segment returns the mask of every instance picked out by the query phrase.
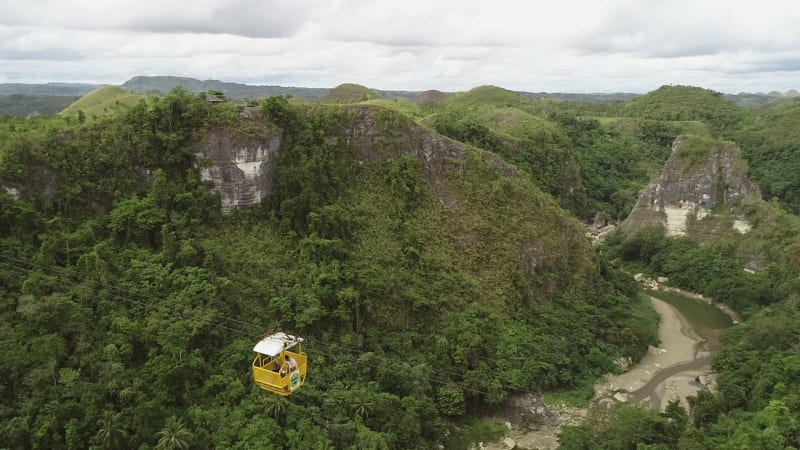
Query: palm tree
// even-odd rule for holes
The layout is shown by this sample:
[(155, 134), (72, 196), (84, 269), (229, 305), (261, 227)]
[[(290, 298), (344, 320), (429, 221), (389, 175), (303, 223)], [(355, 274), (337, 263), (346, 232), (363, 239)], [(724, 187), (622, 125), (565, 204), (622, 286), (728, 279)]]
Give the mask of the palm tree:
[(285, 414), (286, 409), (287, 405), (287, 401), (282, 397), (272, 395), (268, 397), (266, 401), (266, 405), (265, 409), (267, 414), (277, 420)]
[(367, 394), (361, 394), (360, 396), (352, 407), (356, 415), (359, 419), (363, 419), (368, 417), (371, 415), (374, 403), (368, 400)]
[(187, 450), (189, 447), (188, 441), (194, 436), (185, 427), (183, 421), (175, 416), (171, 416), (166, 421), (164, 428), (156, 434), (159, 439), (155, 447), (158, 450)]
[(331, 442), (331, 441), (326, 439), (326, 440), (319, 443), (317, 445), (314, 450), (334, 450), (335, 448)]
[(127, 436), (127, 432), (121, 427), (120, 422), (121, 413), (114, 413), (111, 411), (105, 411), (103, 418), (97, 421), (97, 424), (100, 428), (96, 435), (102, 446), (107, 449), (122, 449), (125, 445), (125, 439)]

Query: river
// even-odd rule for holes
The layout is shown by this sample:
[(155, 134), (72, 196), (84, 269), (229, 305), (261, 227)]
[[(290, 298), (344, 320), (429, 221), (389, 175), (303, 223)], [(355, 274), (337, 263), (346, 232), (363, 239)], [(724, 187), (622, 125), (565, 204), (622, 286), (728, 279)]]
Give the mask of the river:
[[(596, 395), (591, 403), (596, 406), (606, 406), (621, 401), (648, 404), (656, 409), (663, 410), (671, 398), (678, 398), (688, 410), (685, 398), (695, 394), (706, 386), (695, 381), (695, 377), (699, 377), (702, 383), (708, 384), (714, 378), (711, 369), (711, 355), (720, 348), (719, 335), (734, 322), (725, 313), (706, 302), (671, 292), (647, 291), (654, 308), (661, 316), (658, 333), (661, 342), (658, 348), (652, 348), (643, 359), (623, 374), (608, 376), (595, 386)], [(562, 425), (579, 423), (587, 412), (586, 408), (562, 407), (558, 408), (556, 424), (526, 425), (522, 427), (515, 426), (509, 433), (511, 441), (523, 448), (557, 449), (558, 445), (557, 437)], [(504, 449), (510, 447), (500, 442), (485, 445), (486, 450)], [(512, 416), (499, 419), (491, 419), (494, 423), (512, 422)]]
[(622, 401), (634, 403), (648, 403), (655, 408), (663, 411), (669, 400), (678, 399), (687, 407), (685, 398), (695, 394), (716, 381), (711, 370), (711, 355), (721, 347), (719, 336), (723, 330), (733, 325), (732, 319), (719, 309), (707, 303), (672, 292), (646, 291), (654, 307), (662, 317), (659, 329), (660, 348), (651, 348), (648, 354), (635, 366), (625, 373), (607, 378), (606, 383), (598, 384), (597, 403), (608, 403), (614, 401)]

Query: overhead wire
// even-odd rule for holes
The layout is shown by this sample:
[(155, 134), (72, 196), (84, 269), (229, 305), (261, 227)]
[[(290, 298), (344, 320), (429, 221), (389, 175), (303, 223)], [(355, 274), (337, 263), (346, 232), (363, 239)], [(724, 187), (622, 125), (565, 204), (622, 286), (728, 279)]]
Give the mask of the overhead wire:
[[(443, 375), (447, 375), (455, 377), (459, 377), (459, 378), (464, 376), (464, 374), (456, 372), (449, 371), (444, 369), (432, 369), (432, 371)], [(376, 353), (373, 351), (366, 352), (358, 350), (336, 349), (342, 351), (347, 352), (353, 355), (358, 356), (362, 355), (366, 353)], [(313, 339), (315, 343), (314, 345), (321, 345), (330, 349), (332, 348), (326, 344)]]
[[(166, 309), (168, 305), (161, 303), (161, 299), (157, 299), (150, 297), (151, 300), (155, 300), (159, 303), (150, 303), (128, 297), (124, 297), (118, 294), (111, 292), (103, 292), (97, 287), (93, 287), (89, 286), (88, 288), (97, 293), (107, 295), (111, 298), (122, 301), (148, 309), (157, 309), (160, 307)], [(34, 270), (30, 268), (6, 262), (12, 258), (8, 258), (4, 255), (0, 255), (0, 258), (6, 259), (6, 261), (0, 261), (0, 265), (6, 266), (18, 271), (28, 273)], [(55, 273), (55, 270), (50, 270), (48, 275), (54, 277), (60, 281), (75, 285), (79, 285), (76, 281), (69, 279), (67, 275), (63, 274)], [(221, 323), (210, 324), (212, 328), (222, 329), (231, 332), (240, 333), (244, 330), (231, 327)], [(192, 317), (176, 309), (167, 311), (185, 320), (196, 320), (196, 317)], [(38, 267), (36, 270), (41, 270), (42, 266), (31, 264)], [(148, 298), (146, 295), (142, 297)]]
[[(86, 281), (91, 281), (97, 286), (87, 286), (93, 291), (130, 304), (152, 309), (164, 308), (166, 310), (170, 305), (163, 303), (163, 299), (132, 291), (105, 283), (72, 274), (56, 273), (62, 271), (51, 266), (46, 266), (0, 254), (0, 264), (18, 271), (28, 273), (37, 270), (54, 277), (60, 281), (64, 281), (74, 286), (80, 285), (75, 279), (80, 278)], [(251, 337), (258, 334), (263, 334), (264, 327), (248, 322), (218, 314), (218, 317), (248, 328), (238, 328), (219, 323), (209, 323), (211, 327), (225, 330), (238, 335)], [(340, 355), (333, 355), (333, 351), (344, 351), (353, 355), (358, 356), (369, 353), (344, 349), (336, 349), (315, 339), (305, 338), (316, 352), (335, 359)], [(430, 372), (442, 375), (447, 375), (461, 379), (465, 375), (443, 369), (430, 368)], [(500, 383), (500, 386), (505, 390), (534, 395), (540, 394)], [(469, 387), (459, 385), (459, 388), (465, 391), (488, 396), (497, 395), (492, 393)], [(453, 385), (454, 381), (443, 380), (429, 375), (424, 375), (425, 379), (441, 385)], [(166, 313), (171, 313), (185, 320), (197, 320), (176, 309), (171, 309)], [(365, 361), (360, 363), (379, 370), (382, 365)], [(128, 294), (127, 297), (100, 289), (101, 287)], [(134, 296), (150, 300), (153, 302), (146, 302), (129, 297)], [(386, 360), (391, 361), (390, 357), (380, 356)], [(250, 331), (255, 329), (257, 333)]]

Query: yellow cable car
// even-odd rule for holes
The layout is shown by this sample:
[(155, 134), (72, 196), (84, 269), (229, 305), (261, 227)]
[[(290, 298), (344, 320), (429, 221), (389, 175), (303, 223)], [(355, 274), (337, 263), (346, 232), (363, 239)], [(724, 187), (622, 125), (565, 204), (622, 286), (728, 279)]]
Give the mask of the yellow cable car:
[[(265, 337), (257, 343), (253, 349), (256, 353), (252, 366), (255, 383), (261, 388), (279, 395), (287, 396), (297, 391), (304, 383), (307, 372), (307, 355), (302, 350), (303, 338), (285, 334), (281, 331)], [(288, 351), (296, 346), (296, 351)]]

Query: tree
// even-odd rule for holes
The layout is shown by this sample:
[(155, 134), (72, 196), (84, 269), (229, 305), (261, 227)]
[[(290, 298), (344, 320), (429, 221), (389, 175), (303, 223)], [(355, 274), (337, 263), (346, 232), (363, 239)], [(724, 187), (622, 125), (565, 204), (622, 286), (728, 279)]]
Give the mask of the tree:
[(368, 393), (362, 392), (357, 395), (357, 397), (352, 407), (353, 411), (358, 419), (362, 420), (370, 416), (373, 410), (374, 404), (371, 400)]
[(193, 436), (185, 427), (183, 421), (175, 416), (171, 416), (167, 420), (163, 429), (156, 434), (159, 439), (155, 448), (158, 450), (185, 450), (189, 448), (189, 442)]
[(96, 437), (104, 448), (109, 449), (120, 449), (125, 447), (125, 440), (128, 434), (121, 426), (120, 421), (121, 413), (114, 413), (110, 411), (106, 411), (104, 414), (103, 419), (98, 420), (97, 424), (100, 428), (97, 433)]
[(381, 434), (372, 430), (367, 427), (362, 425), (358, 429), (356, 436), (356, 444), (352, 449), (369, 450), (387, 450), (390, 448)]
[(267, 414), (277, 420), (284, 416), (287, 406), (287, 402), (285, 398), (274, 395), (270, 395), (266, 400), (266, 405), (265, 410)]
[(717, 398), (712, 394), (704, 390), (699, 392), (696, 396), (687, 398), (690, 408), (690, 414), (694, 427), (698, 428), (710, 425), (717, 420), (721, 409)]

